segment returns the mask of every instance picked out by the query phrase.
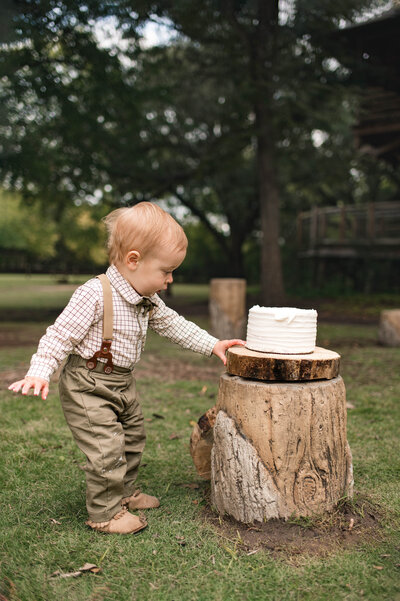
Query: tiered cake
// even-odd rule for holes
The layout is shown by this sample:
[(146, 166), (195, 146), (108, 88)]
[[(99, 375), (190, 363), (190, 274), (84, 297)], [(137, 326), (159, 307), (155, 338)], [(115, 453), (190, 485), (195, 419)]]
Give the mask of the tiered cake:
[(288, 354), (306, 354), (314, 352), (316, 343), (317, 323), (317, 311), (285, 307), (263, 307), (256, 305), (250, 309), (248, 318), (246, 347), (251, 350), (265, 353)]

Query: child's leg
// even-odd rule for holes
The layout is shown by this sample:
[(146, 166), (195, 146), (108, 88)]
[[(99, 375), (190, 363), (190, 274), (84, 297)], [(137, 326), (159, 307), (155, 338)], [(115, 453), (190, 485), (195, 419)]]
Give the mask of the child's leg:
[(136, 383), (133, 377), (130, 385), (124, 392), (126, 403), (126, 410), (119, 416), (121, 421), (125, 436), (125, 456), (127, 464), (125, 472), (123, 498), (128, 497), (132, 495), (135, 489), (135, 482), (137, 478), (140, 463), (145, 444), (146, 436), (144, 428), (144, 421), (142, 411), (136, 395)]
[(132, 376), (129, 372), (111, 374), (109, 377), (101, 371), (92, 371), (88, 370), (83, 359), (71, 355), (60, 377), (60, 396), (66, 420), (79, 447), (86, 456), (87, 462), (85, 467), (87, 487), (87, 507), (90, 520), (94, 522), (103, 522), (109, 520), (121, 510), (121, 500), (124, 494), (124, 482), (127, 465), (125, 454), (125, 432), (119, 416), (127, 410), (124, 392), (130, 387)]

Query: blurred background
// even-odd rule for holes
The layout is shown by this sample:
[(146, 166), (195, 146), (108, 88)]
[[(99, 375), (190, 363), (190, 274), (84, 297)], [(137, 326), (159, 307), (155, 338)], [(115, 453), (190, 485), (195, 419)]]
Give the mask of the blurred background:
[(400, 5), (395, 1), (341, 0), (322, 2), (314, 0), (179, 0), (175, 1), (85, 0), (2, 0), (0, 13), (0, 279), (3, 317), (33, 318), (37, 312), (60, 309), (76, 284), (106, 268), (102, 217), (115, 208), (146, 200), (159, 203), (179, 220), (189, 237), (189, 253), (176, 275), (171, 294), (206, 306), (209, 279), (219, 277), (246, 278), (249, 304), (315, 306), (327, 317), (347, 311), (354, 320), (376, 319), (380, 309), (400, 304), (400, 144), (399, 41)]

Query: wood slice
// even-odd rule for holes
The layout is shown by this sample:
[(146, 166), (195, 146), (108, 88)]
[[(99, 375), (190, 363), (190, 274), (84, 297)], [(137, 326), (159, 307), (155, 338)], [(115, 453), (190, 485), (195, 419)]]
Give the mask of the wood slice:
[(227, 370), (229, 374), (251, 379), (267, 381), (303, 381), (333, 379), (339, 375), (340, 355), (333, 351), (317, 347), (313, 353), (298, 355), (288, 355), (256, 352), (241, 346), (235, 346), (227, 350)]

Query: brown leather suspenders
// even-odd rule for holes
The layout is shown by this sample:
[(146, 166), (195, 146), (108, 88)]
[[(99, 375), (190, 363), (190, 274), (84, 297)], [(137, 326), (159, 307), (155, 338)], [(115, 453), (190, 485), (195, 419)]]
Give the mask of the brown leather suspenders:
[(88, 359), (86, 363), (88, 369), (93, 369), (96, 367), (98, 357), (107, 359), (107, 361), (104, 365), (104, 371), (107, 375), (113, 372), (113, 367), (111, 347), (113, 336), (113, 313), (112, 292), (110, 282), (105, 274), (97, 276), (102, 284), (104, 304), (103, 317), (103, 336), (101, 349), (94, 354), (92, 358)]

